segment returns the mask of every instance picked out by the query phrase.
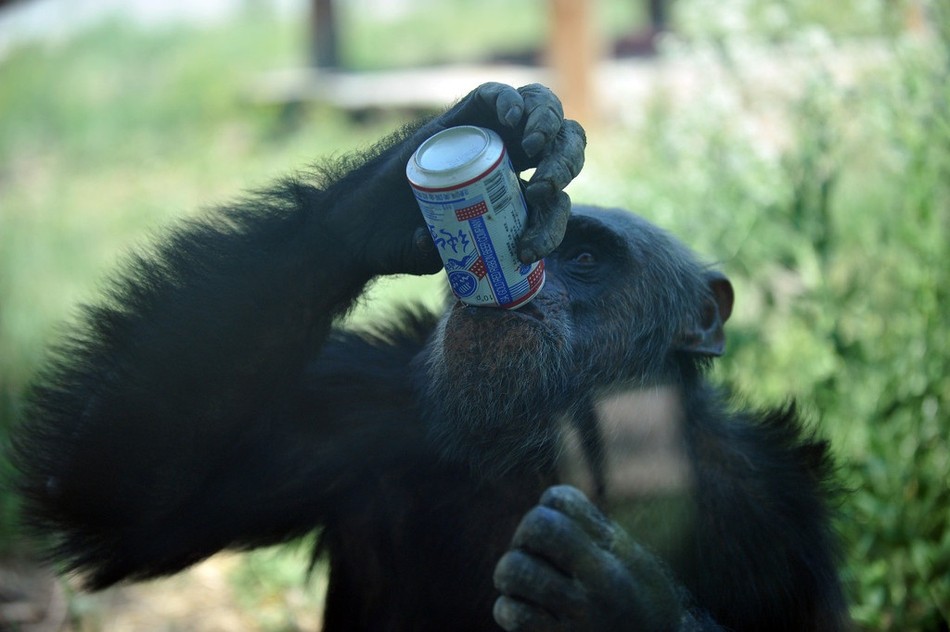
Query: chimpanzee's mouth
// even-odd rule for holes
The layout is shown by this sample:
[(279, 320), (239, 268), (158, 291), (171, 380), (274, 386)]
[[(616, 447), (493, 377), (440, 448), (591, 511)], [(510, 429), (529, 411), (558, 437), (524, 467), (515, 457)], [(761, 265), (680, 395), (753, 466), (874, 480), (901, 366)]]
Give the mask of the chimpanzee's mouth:
[(545, 320), (545, 314), (537, 305), (530, 303), (521, 306), (516, 309), (506, 309), (495, 307), (477, 307), (458, 302), (455, 307), (465, 318), (469, 318), (476, 321), (491, 320), (505, 321), (509, 319), (526, 320), (542, 322)]
[(526, 340), (539, 336), (548, 338), (558, 345), (565, 344), (570, 335), (571, 325), (570, 309), (563, 292), (555, 291), (552, 285), (552, 291), (543, 290), (535, 298), (515, 309), (510, 310), (494, 307), (477, 307), (457, 302), (450, 311), (446, 323), (446, 332), (454, 336), (460, 334), (482, 340), (499, 340), (510, 337)]
[(513, 310), (509, 310), (511, 313), (541, 321), (545, 321), (545, 314), (534, 302), (530, 302)]

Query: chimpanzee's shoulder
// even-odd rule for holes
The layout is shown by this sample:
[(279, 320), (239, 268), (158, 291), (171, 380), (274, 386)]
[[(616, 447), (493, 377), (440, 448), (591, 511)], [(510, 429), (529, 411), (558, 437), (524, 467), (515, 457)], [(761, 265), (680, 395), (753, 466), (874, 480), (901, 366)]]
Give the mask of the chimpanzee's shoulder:
[(791, 401), (782, 406), (756, 411), (753, 417), (754, 428), (760, 436), (760, 441), (764, 441), (786, 454), (816, 481), (822, 483), (833, 478), (835, 466), (829, 442), (821, 437), (814, 424), (804, 418), (795, 402)]
[[(831, 523), (841, 491), (828, 442), (820, 437), (813, 423), (804, 418), (794, 403), (765, 409), (721, 404), (725, 400), (714, 396), (714, 404), (707, 405), (705, 418), (689, 425), (687, 432), (692, 452), (696, 484), (698, 561), (692, 561), (705, 571), (693, 574), (690, 589), (696, 598), (712, 610), (718, 621), (766, 621), (777, 611), (797, 612), (784, 629), (803, 629), (807, 620), (830, 622), (813, 629), (840, 629), (835, 621), (845, 609), (834, 569), (840, 554)], [(757, 600), (738, 597), (750, 577), (757, 577)], [(789, 586), (796, 586), (795, 597), (803, 597), (807, 608), (789, 602)]]
[(341, 371), (367, 369), (372, 367), (383, 368), (391, 366), (404, 367), (423, 349), (438, 320), (438, 315), (422, 306), (414, 305), (399, 308), (384, 321), (352, 327), (337, 327), (332, 330), (321, 351), (312, 364), (314, 369), (337, 372)]
[(703, 414), (699, 422), (687, 429), (698, 468), (715, 471), (719, 475), (747, 479), (745, 485), (776, 485), (787, 490), (802, 488), (823, 497), (834, 495), (835, 465), (829, 442), (821, 437), (813, 422), (806, 419), (793, 400), (777, 407), (759, 408), (739, 404), (724, 391), (719, 389), (705, 389), (701, 393)]

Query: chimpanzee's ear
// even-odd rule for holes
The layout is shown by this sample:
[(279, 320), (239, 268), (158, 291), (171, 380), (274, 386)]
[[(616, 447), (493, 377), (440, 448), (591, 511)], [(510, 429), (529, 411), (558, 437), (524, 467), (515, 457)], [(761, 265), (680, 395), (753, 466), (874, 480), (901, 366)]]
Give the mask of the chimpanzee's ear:
[(734, 292), (730, 281), (725, 275), (717, 271), (708, 271), (705, 276), (709, 287), (711, 296), (705, 299), (702, 308), (699, 323), (693, 328), (684, 332), (675, 347), (679, 350), (703, 355), (720, 356), (724, 353), (725, 337), (723, 326), (731, 314), (734, 300)]

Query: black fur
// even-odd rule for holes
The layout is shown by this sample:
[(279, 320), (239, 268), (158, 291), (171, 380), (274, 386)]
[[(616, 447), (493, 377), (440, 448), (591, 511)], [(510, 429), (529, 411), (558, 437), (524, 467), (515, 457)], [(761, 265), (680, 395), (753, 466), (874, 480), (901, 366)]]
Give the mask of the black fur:
[[(432, 269), (434, 253), (415, 240), (421, 219), (401, 175), (405, 160), (423, 137), (446, 125), (466, 122), (497, 127), (514, 144), (533, 127), (500, 125), (487, 101), (512, 98), (510, 92), (488, 85), (438, 119), (395, 136), (367, 157), (312, 177), (285, 182), (209, 217), (180, 226), (152, 253), (134, 258), (100, 304), (86, 308), (80, 325), (58, 346), (33, 390), (25, 422), (15, 436), (14, 458), (29, 524), (50, 543), (50, 558), (82, 576), (90, 589), (174, 573), (223, 549), (245, 549), (294, 539), (317, 529), (331, 568), (325, 623), (326, 630), (494, 630), (492, 573), (520, 522), (546, 488), (559, 482), (563, 419), (573, 416), (601, 497), (610, 497), (604, 446), (593, 404), (607, 390), (669, 386), (681, 394), (683, 440), (694, 483), (688, 494), (693, 521), (663, 565), (682, 599), (682, 629), (836, 630), (844, 626), (828, 507), (831, 467), (827, 446), (806, 433), (793, 409), (733, 412), (702, 374), (732, 304), (708, 290), (718, 281), (679, 243), (642, 220), (620, 212), (577, 206), (559, 248), (549, 253), (546, 290), (520, 315), (451, 305), (442, 317), (414, 310), (364, 333), (332, 328), (377, 274)], [(576, 174), (575, 131), (561, 129), (539, 160), (543, 180), (548, 159), (567, 160)], [(627, 622), (625, 597), (602, 604), (594, 594), (583, 611)], [(661, 564), (643, 555), (626, 567), (632, 577)], [(537, 225), (537, 243), (561, 241)]]

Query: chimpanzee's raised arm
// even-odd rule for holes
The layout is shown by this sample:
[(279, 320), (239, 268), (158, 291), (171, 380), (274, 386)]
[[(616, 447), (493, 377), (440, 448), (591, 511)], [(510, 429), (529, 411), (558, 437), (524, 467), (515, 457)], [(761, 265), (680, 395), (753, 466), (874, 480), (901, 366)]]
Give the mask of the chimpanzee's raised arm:
[(174, 572), (226, 546), (251, 546), (300, 534), (318, 525), (322, 495), (334, 474), (319, 452), (337, 409), (311, 401), (300, 411), (300, 383), (308, 362), (319, 354), (334, 318), (346, 311), (371, 278), (385, 273), (436, 271), (440, 264), (404, 176), (406, 162), (424, 138), (444, 127), (467, 123), (495, 128), (508, 142), (519, 168), (538, 167), (528, 191), (531, 218), (522, 253), (529, 258), (545, 255), (559, 241), (569, 209), (562, 190), (583, 162), (583, 133), (576, 124), (564, 121), (556, 96), (538, 85), (515, 90), (494, 83), (477, 89), (447, 113), (385, 142), (367, 156), (355, 156), (321, 170), (313, 179), (291, 179), (203, 218), (181, 224), (147, 254), (134, 256), (101, 303), (85, 308), (82, 319), (57, 350), (35, 386), (25, 422), (16, 436), (15, 458), (29, 522), (53, 539), (54, 555), (69, 568), (86, 572), (91, 587)]

